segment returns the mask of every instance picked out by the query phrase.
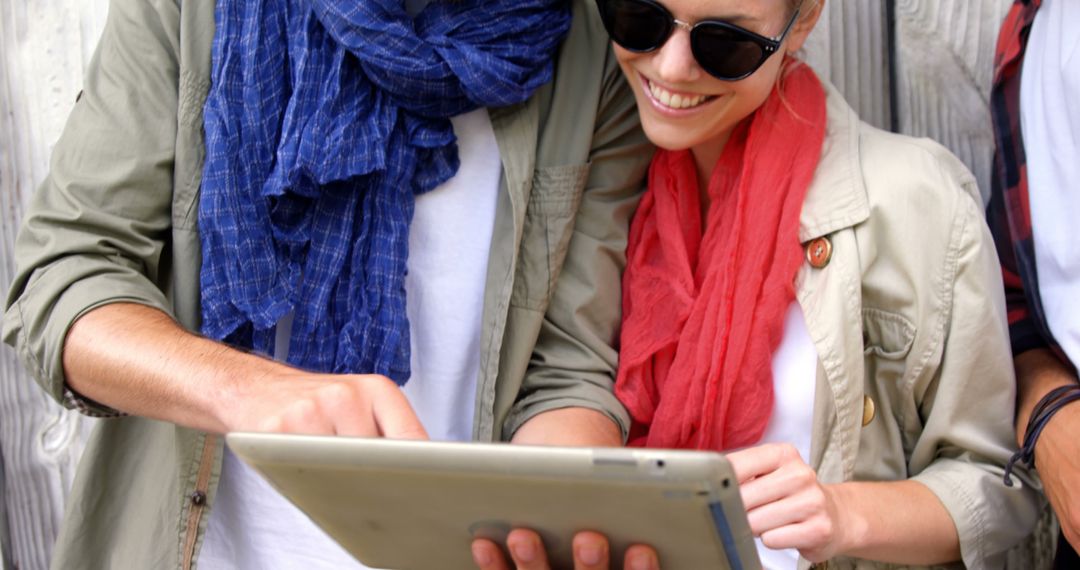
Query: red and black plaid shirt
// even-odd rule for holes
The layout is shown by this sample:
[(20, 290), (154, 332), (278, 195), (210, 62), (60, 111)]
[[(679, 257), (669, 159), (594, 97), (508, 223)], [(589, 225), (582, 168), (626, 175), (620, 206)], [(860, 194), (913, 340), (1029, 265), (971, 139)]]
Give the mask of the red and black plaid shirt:
[(1021, 130), (1020, 94), (1022, 66), (1028, 38), (1041, 0), (1016, 0), (1010, 10), (1001, 29), (997, 46), (991, 108), (997, 148), (995, 156), (991, 197), (987, 212), (989, 225), (994, 236), (1004, 276), (1009, 323), (1014, 356), (1032, 348), (1047, 347), (1060, 351), (1048, 328), (1039, 294), (1028, 195), (1026, 159)]

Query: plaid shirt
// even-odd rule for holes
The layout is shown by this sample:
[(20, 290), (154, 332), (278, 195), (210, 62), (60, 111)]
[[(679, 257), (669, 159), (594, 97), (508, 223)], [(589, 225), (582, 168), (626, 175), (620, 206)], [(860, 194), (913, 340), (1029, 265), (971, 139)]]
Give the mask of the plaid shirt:
[(1020, 95), (1022, 66), (1028, 38), (1041, 0), (1016, 0), (1010, 10), (1001, 29), (996, 51), (994, 80), (991, 98), (991, 110), (997, 148), (990, 201), (987, 214), (1002, 265), (1011, 337), (1014, 356), (1032, 348), (1048, 347), (1061, 353), (1049, 330), (1039, 293), (1028, 194), (1026, 159), (1021, 129)]

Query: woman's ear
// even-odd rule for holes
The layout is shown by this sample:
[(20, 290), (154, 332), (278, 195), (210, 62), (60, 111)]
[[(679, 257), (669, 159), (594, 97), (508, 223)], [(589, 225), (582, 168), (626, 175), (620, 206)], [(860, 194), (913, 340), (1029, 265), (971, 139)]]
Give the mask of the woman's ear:
[(820, 17), (824, 9), (824, 4), (826, 0), (804, 0), (802, 4), (800, 15), (789, 34), (786, 44), (786, 50), (789, 55), (793, 55), (801, 49), (810, 33), (814, 28)]

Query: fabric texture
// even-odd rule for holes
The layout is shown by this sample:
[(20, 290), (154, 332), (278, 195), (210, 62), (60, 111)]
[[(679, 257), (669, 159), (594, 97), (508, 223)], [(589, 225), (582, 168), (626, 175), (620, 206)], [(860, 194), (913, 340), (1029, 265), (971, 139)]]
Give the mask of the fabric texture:
[[(410, 379), (401, 389), (432, 441), (467, 441), (471, 439), (479, 368), (484, 286), (502, 169), (497, 143), (486, 108), (451, 118), (459, 144), (460, 167), (455, 176), (431, 192), (417, 196), (413, 223), (410, 227), (406, 301), (412, 342)], [(345, 551), (328, 535), (226, 448), (224, 454), (215, 507), (210, 513), (198, 564), (201, 570), (255, 570), (304, 566), (304, 570), (339, 570), (367, 568)], [(278, 359), (287, 358), (288, 322), (277, 325)]]
[[(818, 354), (805, 321), (802, 308), (797, 302), (793, 302), (786, 312), (782, 339), (773, 356), (771, 366), (774, 379), (774, 403), (772, 415), (759, 443), (781, 443), (793, 445), (807, 464), (811, 462), (812, 437), (814, 424), (814, 407), (807, 404), (815, 401)], [(798, 568), (799, 551), (793, 548), (778, 550), (767, 548), (760, 537), (755, 537), (755, 544), (763, 569)]]
[(448, 118), (480, 107), (503, 106), (523, 101), (551, 78), (554, 53), (569, 27), (569, 6), (562, 0), (539, 0), (434, 2), (413, 19), (399, 0), (334, 0), (218, 1), (210, 89), (205, 108), (206, 158), (199, 218), (203, 247), (201, 278), (203, 334), (272, 355), (274, 324), (289, 311), (296, 311), (288, 362), (316, 371), (381, 373), (403, 384), (409, 376), (409, 339), (404, 290), (409, 226), (416, 196), (449, 179), (459, 167), (455, 139)]
[(1080, 298), (1080, 251), (1077, 247), (1075, 223), (1080, 219), (1080, 194), (1077, 190), (1080, 177), (1080, 109), (1075, 105), (1080, 96), (1080, 3), (1068, 0), (1043, 0), (1033, 24), (1026, 50), (1020, 90), (1020, 108), (1029, 192), (1028, 197), (1034, 261), (1038, 276), (1038, 294), (1046, 324), (1054, 342), (1071, 363), (1080, 363), (1080, 306), (1075, 301)]
[(694, 159), (690, 151), (658, 151), (651, 166), (648, 189), (631, 228), (624, 288), (624, 319), (617, 393), (635, 421), (630, 441), (641, 446), (723, 450), (759, 442), (773, 410), (772, 356), (781, 341), (785, 315), (794, 298), (794, 278), (804, 256), (798, 237), (800, 211), (821, 155), (826, 119), (824, 90), (812, 69), (792, 59), (783, 79), (758, 111), (735, 129), (708, 183), (709, 205), (705, 229), (701, 228), (702, 208)]
[(1028, 38), (1042, 0), (1016, 0), (1007, 15), (1001, 29), (996, 50), (994, 78), (991, 95), (991, 110), (996, 144), (990, 201), (987, 208), (988, 223), (997, 245), (1005, 286), (1012, 352), (1018, 354), (1030, 349), (1046, 347), (1061, 353), (1048, 328), (1039, 292), (1032, 233), (1026, 161), (1021, 125), (1020, 93), (1022, 68)]

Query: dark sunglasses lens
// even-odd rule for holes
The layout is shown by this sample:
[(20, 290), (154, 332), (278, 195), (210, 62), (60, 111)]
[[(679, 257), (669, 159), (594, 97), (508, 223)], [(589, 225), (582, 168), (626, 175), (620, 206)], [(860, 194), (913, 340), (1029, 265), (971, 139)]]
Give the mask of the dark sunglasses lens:
[(621, 46), (631, 51), (650, 51), (662, 45), (668, 36), (671, 23), (670, 16), (659, 6), (638, 0), (607, 0), (600, 3), (604, 23), (613, 40)]
[(721, 26), (706, 23), (695, 28), (692, 38), (692, 48), (696, 58), (704, 70), (719, 78), (726, 79), (735, 79), (744, 77), (754, 72), (764, 59), (765, 48), (752, 38), (736, 30)]

